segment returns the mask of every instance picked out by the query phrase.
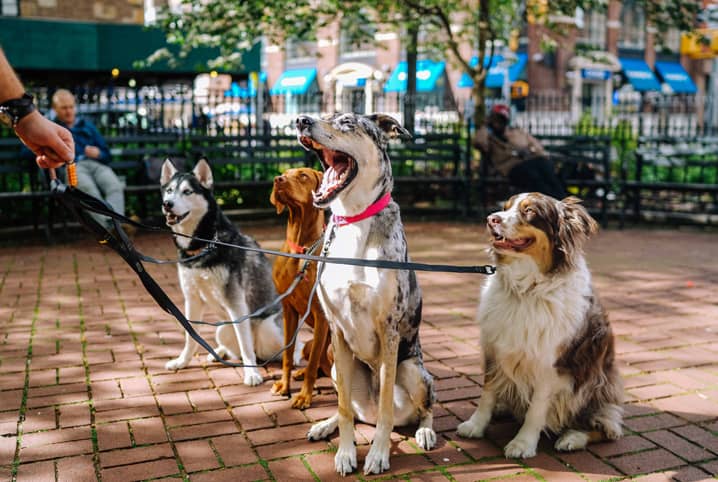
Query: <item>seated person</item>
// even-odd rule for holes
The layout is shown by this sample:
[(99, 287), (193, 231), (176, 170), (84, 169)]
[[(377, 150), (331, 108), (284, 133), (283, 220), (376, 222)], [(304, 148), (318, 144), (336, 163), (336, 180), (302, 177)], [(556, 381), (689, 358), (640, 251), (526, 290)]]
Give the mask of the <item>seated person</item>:
[[(75, 144), (75, 159), (77, 167), (78, 188), (83, 191), (93, 196), (104, 200), (117, 212), (124, 215), (125, 210), (124, 187), (123, 183), (109, 166), (110, 158), (109, 148), (101, 135), (91, 121), (76, 116), (75, 98), (71, 92), (61, 88), (55, 92), (52, 98), (52, 106), (57, 115), (56, 122), (71, 131)], [(113, 225), (111, 219), (105, 216), (92, 213), (93, 218), (110, 229)]]
[(528, 133), (518, 128), (509, 127), (510, 119), (510, 108), (504, 104), (495, 104), (492, 108), (484, 126), (477, 131), (474, 140), (474, 144), (491, 163), (500, 174), (507, 177), (510, 183), (522, 192), (540, 192), (551, 196), (557, 199), (565, 198), (566, 192), (554, 170), (553, 163), (548, 159), (547, 154), (540, 142)]

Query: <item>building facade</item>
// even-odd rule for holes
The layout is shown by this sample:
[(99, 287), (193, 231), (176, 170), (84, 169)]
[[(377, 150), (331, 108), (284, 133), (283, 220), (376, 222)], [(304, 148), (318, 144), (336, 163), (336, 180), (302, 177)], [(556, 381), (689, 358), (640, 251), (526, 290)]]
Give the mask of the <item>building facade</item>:
[[(497, 45), (498, 61), (492, 65), (487, 83), (490, 96), (519, 99), (529, 94), (533, 97), (549, 96), (569, 98), (572, 109), (578, 111), (589, 106), (609, 112), (614, 104), (625, 97), (639, 99), (650, 98), (649, 94), (704, 95), (708, 90), (709, 78), (713, 63), (713, 59), (693, 59), (680, 53), (681, 33), (673, 28), (661, 36), (648, 24), (640, 3), (633, 0), (609, 0), (606, 12), (578, 11), (573, 17), (550, 18), (551, 23), (560, 27), (549, 30), (543, 25), (526, 21), (511, 51), (501, 44)], [(318, 33), (316, 42), (288, 42), (285, 46), (265, 45), (262, 68), (267, 72), (267, 81), (272, 93), (298, 96), (313, 89), (327, 97), (336, 110), (369, 110), (381, 107), (381, 100), (392, 92), (386, 87), (405, 59), (404, 32), (387, 31), (378, 27), (374, 32), (375, 45), (353, 46), (343, 40), (341, 22), (337, 22)], [(471, 82), (446, 59), (423, 59), (444, 63), (445, 70), (441, 75), (445, 93), (434, 95), (434, 100), (450, 96), (452, 101), (436, 107), (463, 109), (470, 95)], [(305, 86), (299, 79), (288, 79), (294, 70), (308, 73), (311, 78)], [(516, 81), (524, 81), (520, 88), (508, 89), (501, 82), (516, 85)], [(282, 87), (282, 81), (299, 87), (289, 92)], [(417, 80), (428, 73), (418, 70)], [(462, 50), (468, 55), (469, 49), (463, 45)]]

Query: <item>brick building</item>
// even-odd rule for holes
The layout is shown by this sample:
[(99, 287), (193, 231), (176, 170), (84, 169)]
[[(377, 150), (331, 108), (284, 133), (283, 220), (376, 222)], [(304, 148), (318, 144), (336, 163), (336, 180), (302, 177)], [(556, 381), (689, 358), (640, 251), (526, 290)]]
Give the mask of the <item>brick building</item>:
[[(550, 18), (551, 22), (560, 26), (561, 34), (534, 23), (525, 23), (513, 52), (515, 66), (510, 69), (510, 83), (520, 79), (527, 82), (531, 93), (539, 96), (543, 94), (597, 100), (609, 108), (616, 91), (637, 94), (649, 91), (684, 94), (705, 93), (712, 60), (694, 60), (679, 53), (681, 33), (674, 29), (659, 38), (655, 30), (646, 24), (646, 18), (638, 2), (610, 0), (605, 13), (577, 11), (574, 17)], [(341, 24), (338, 22), (318, 33), (317, 42), (288, 42), (284, 49), (277, 45), (265, 45), (262, 68), (267, 72), (267, 81), (273, 92), (279, 94), (288, 92), (282, 85), (283, 80), (294, 86), (292, 93), (310, 92), (314, 88), (331, 97), (338, 108), (357, 110), (357, 103), (351, 95), (361, 91), (360, 104), (372, 105), (373, 97), (384, 95), (386, 84), (404, 59), (403, 33), (378, 29), (373, 34), (378, 46), (351, 47), (343, 38)], [(447, 61), (443, 75), (446, 89), (460, 109), (471, 93), (466, 87), (472, 85)], [(491, 95), (501, 96), (501, 80), (493, 80), (490, 72), (487, 87), (496, 89)], [(291, 76), (293, 71), (308, 75), (306, 85)], [(500, 46), (497, 51), (505, 56), (511, 53)]]

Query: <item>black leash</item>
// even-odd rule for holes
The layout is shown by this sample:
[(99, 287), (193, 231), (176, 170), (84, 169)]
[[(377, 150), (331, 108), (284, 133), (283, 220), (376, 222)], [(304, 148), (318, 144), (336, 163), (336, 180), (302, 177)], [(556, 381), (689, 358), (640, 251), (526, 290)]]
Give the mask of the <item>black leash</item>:
[[(325, 257), (306, 254), (290, 253), (246, 246), (240, 246), (213, 239), (208, 239), (177, 233), (161, 227), (145, 225), (124, 216), (116, 212), (108, 205), (102, 201), (74, 188), (66, 186), (66, 191), (72, 188), (72, 200), (77, 202), (82, 208), (103, 215), (144, 230), (167, 233), (177, 236), (212, 244), (272, 255), (325, 263), (390, 269), (437, 272), (467, 273), (493, 275), (496, 270), (495, 266), (487, 265), (464, 266), (381, 260), (372, 260), (352, 258)], [(149, 257), (144, 260), (152, 262)]]
[[(214, 359), (227, 366), (236, 367), (263, 367), (274, 360), (286, 349), (288, 345), (284, 347), (261, 364), (253, 365), (248, 365), (226, 361), (215, 352), (211, 345), (204, 340), (196, 331), (190, 322), (145, 269), (142, 263), (142, 257), (129, 239), (118, 221), (117, 217), (113, 216), (113, 222), (117, 237), (101, 224), (84, 212), (86, 205), (103, 206), (100, 210), (88, 209), (95, 212), (115, 212), (103, 201), (95, 198), (71, 186), (66, 185), (54, 179), (51, 183), (51, 190), (69, 211), (73, 213), (81, 224), (96, 236), (100, 244), (108, 246), (120, 255), (140, 279), (144, 287), (162, 309), (177, 319), (182, 326), (195, 341), (215, 358)], [(298, 329), (294, 335), (290, 344), (296, 340)], [(121, 215), (115, 213), (121, 219)]]
[[(123, 259), (137, 275), (148, 292), (162, 309), (176, 319), (193, 339), (219, 362), (229, 367), (263, 367), (274, 360), (290, 346), (294, 345), (299, 331), (311, 311), (311, 304), (325, 263), (331, 263), (392, 269), (405, 269), (425, 271), (442, 271), (447, 272), (492, 274), (496, 271), (494, 266), (458, 266), (400, 262), (381, 260), (368, 260), (349, 258), (330, 258), (326, 256), (330, 244), (326, 242), (321, 257), (308, 254), (297, 254), (236, 245), (215, 240), (208, 240), (175, 233), (163, 228), (139, 223), (116, 212), (105, 202), (54, 179), (51, 182), (51, 191), (85, 228), (96, 236), (98, 242), (111, 248)], [(304, 259), (305, 263), (288, 290), (271, 303), (238, 320), (214, 323), (188, 320), (181, 311), (144, 268), (142, 261), (163, 264), (187, 261), (189, 258), (177, 261), (173, 260), (158, 260), (138, 252), (120, 225), (120, 221), (139, 228), (151, 231), (165, 232), (204, 242), (268, 254), (293, 258)], [(303, 277), (310, 261), (318, 261), (317, 276), (309, 297), (306, 309), (290, 342), (261, 364), (248, 365), (226, 361), (217, 354), (211, 346), (197, 333), (192, 324), (207, 324), (215, 326), (238, 323), (262, 314), (290, 294)], [(88, 211), (111, 217), (117, 237), (105, 227), (88, 215)], [(204, 254), (200, 253), (191, 259)], [(318, 240), (312, 248), (318, 245)]]

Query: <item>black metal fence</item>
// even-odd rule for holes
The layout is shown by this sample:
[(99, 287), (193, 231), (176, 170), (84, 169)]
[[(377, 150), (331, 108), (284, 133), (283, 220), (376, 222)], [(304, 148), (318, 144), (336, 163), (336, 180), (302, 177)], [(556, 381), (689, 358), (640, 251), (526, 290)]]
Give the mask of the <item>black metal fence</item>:
[[(280, 158), (305, 155), (294, 141), (294, 120), (299, 112), (317, 115), (340, 110), (383, 111), (401, 118), (405, 97), (402, 93), (372, 93), (354, 91), (344, 96), (320, 92), (302, 95), (257, 95), (242, 97), (226, 93), (198, 95), (190, 84), (176, 84), (135, 88), (75, 89), (79, 113), (95, 121), (111, 145), (115, 165), (127, 181), (131, 209), (145, 215), (153, 209), (147, 196), (155, 189), (146, 176), (147, 164), (171, 154), (191, 162), (204, 149), (221, 162), (221, 170), (234, 173), (227, 181), (245, 189), (253, 182), (266, 191), (272, 177), (282, 169), (297, 164)], [(700, 140), (701, 152), (700, 163), (708, 174), (695, 182), (695, 165), (687, 176), (697, 196), (681, 198), (712, 212), (716, 207), (714, 187), (717, 181), (711, 176), (718, 161), (716, 118), (718, 114), (713, 98), (669, 95), (623, 95), (608, 99), (597, 96), (575, 99), (568, 93), (534, 95), (512, 103), (512, 123), (540, 137), (595, 138), (608, 143), (608, 161), (603, 174), (612, 181), (603, 199), (602, 212), (639, 215), (641, 203), (635, 200), (642, 195), (660, 199), (662, 182), (670, 182), (673, 189), (681, 182), (674, 179), (676, 170), (660, 168), (651, 171), (651, 187), (635, 184), (652, 160), (665, 161), (649, 154), (677, 141)], [(402, 181), (398, 190), (407, 205), (439, 208), (465, 214), (480, 209), (476, 190), (481, 176), (479, 155), (471, 148), (471, 133), (464, 121), (471, 112), (458, 110), (455, 105), (467, 106), (466, 102), (442, 103), (425, 95), (417, 105), (415, 142), (394, 150), (395, 171)], [(19, 144), (8, 131), (0, 131), (2, 167), (0, 171), (0, 220), (7, 224), (34, 218), (48, 210), (37, 198), (47, 185), (33, 163), (18, 158)], [(250, 194), (229, 186), (222, 194), (232, 206), (244, 208), (263, 201), (266, 193)], [(51, 90), (35, 89), (41, 110), (48, 112)], [(233, 163), (250, 163), (255, 158), (263, 165), (249, 176), (245, 169), (234, 169)], [(695, 159), (684, 154), (670, 158), (672, 164), (692, 163)], [(488, 106), (503, 100), (489, 97)], [(264, 162), (268, 155), (278, 162)], [(299, 163), (309, 165), (314, 161), (306, 159)], [(432, 155), (440, 162), (429, 162)]]

